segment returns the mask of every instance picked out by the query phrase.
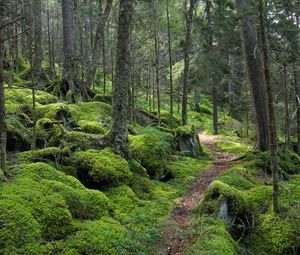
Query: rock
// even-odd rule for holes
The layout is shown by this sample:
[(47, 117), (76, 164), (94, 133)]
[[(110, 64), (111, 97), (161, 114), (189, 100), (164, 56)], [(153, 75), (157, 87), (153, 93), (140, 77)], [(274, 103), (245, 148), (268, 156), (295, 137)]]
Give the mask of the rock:
[(196, 158), (200, 157), (203, 153), (202, 147), (201, 147), (198, 135), (194, 128), (190, 129), (189, 127), (183, 127), (181, 126), (176, 129), (173, 142), (173, 146), (175, 150), (181, 152), (182, 155), (191, 157)]

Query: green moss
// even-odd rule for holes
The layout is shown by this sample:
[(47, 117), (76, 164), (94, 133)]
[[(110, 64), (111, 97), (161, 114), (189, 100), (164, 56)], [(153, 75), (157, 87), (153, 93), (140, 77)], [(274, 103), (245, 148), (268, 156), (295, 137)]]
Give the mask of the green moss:
[(232, 153), (238, 155), (243, 155), (247, 153), (250, 149), (247, 145), (240, 142), (228, 140), (228, 138), (223, 137), (216, 142), (217, 148), (226, 152)]
[(219, 210), (220, 203), (226, 199), (228, 202), (229, 210), (229, 214), (232, 215), (246, 214), (251, 210), (246, 193), (228, 185), (218, 180), (214, 180), (211, 184), (205, 194), (204, 201), (200, 204), (200, 208), (199, 208), (201, 212), (211, 214), (216, 216), (218, 214)]
[(129, 250), (135, 250), (137, 244), (131, 240), (127, 230), (117, 222), (106, 218), (98, 221), (88, 221), (83, 224), (78, 224), (78, 230), (75, 234), (71, 236), (66, 240), (57, 244), (56, 252), (66, 254), (72, 255), (87, 254), (130, 254), (135, 254)]
[(169, 112), (164, 110), (163, 109), (160, 113), (161, 124), (162, 123), (166, 125), (166, 126), (171, 127), (171, 122), (174, 128), (175, 127), (176, 127), (180, 125), (180, 119), (173, 115), (172, 117)]
[(38, 118), (47, 118), (53, 120), (66, 120), (66, 119), (71, 117), (71, 114), (68, 109), (66, 104), (62, 103), (54, 103), (52, 104), (42, 105), (38, 107), (37, 108), (36, 114)]
[(1, 199), (0, 202), (0, 224), (1, 228), (0, 235), (0, 253), (9, 255), (12, 254), (37, 254), (43, 254), (41, 244), (42, 243), (41, 226), (33, 216), (28, 208), (24, 207), (19, 203), (13, 200)]
[(93, 183), (99, 188), (103, 188), (107, 187), (116, 186), (123, 184), (129, 183), (130, 179), (132, 178), (132, 174), (129, 169), (127, 161), (121, 157), (113, 153), (113, 152), (109, 147), (101, 151), (92, 150), (77, 152), (73, 155), (71, 160), (73, 164), (77, 169), (79, 178), (81, 175), (83, 182), (87, 177), (87, 180)]
[(111, 205), (108, 198), (104, 194), (100, 192), (95, 190), (83, 189), (75, 189), (60, 182), (56, 181), (48, 181), (44, 184), (47, 185), (52, 192), (58, 193), (64, 198), (73, 217), (77, 219), (98, 219), (103, 216), (108, 215), (109, 210), (111, 210)]
[(80, 120), (99, 122), (105, 122), (110, 123), (111, 121), (111, 106), (108, 104), (100, 102), (86, 102), (84, 103), (83, 103), (68, 105), (68, 108), (71, 113), (74, 120), (76, 122)]
[(136, 160), (143, 166), (147, 169), (149, 175), (156, 178), (160, 177), (164, 172), (166, 168), (166, 160), (171, 151), (170, 146), (167, 142), (163, 142), (158, 136), (148, 133), (138, 135), (129, 137), (130, 144), (129, 149), (130, 147), (130, 152), (133, 158)]
[(133, 174), (139, 175), (143, 177), (149, 177), (147, 173), (147, 170), (142, 166), (135, 160), (131, 160), (128, 162), (130, 170)]
[(108, 215), (111, 210), (111, 205), (108, 198), (104, 194), (99, 191), (86, 189), (78, 180), (73, 177), (66, 175), (43, 163), (33, 163), (29, 164), (22, 164), (15, 169), (14, 177), (11, 183), (7, 184), (0, 184), (0, 190), (1, 194), (0, 201), (0, 222), (7, 222), (1, 227), (0, 236), (1, 245), (0, 252), (4, 254), (51, 254), (51, 245), (43, 245), (47, 242), (53, 243), (55, 240), (64, 239), (72, 235), (78, 230), (73, 219), (92, 219), (96, 220)]
[(223, 221), (205, 217), (201, 217), (196, 220), (198, 221), (194, 223), (192, 235), (194, 240), (192, 245), (187, 250), (186, 254), (194, 255), (198, 254), (209, 255), (217, 255), (221, 254), (232, 255), (236, 255), (240, 254), (237, 243), (234, 241), (228, 232), (225, 225)]
[(22, 162), (33, 162), (49, 160), (58, 160), (62, 158), (63, 156), (67, 156), (69, 152), (69, 148), (68, 147), (62, 148), (53, 147), (49, 147), (47, 148), (38, 150), (30, 151), (23, 152), (18, 154), (18, 160)]
[(180, 190), (180, 193), (184, 191), (186, 186), (192, 182), (197, 175), (206, 170), (211, 166), (211, 164), (208, 159), (209, 158), (197, 159), (186, 157), (177, 157), (179, 158), (174, 158), (172, 161), (168, 162), (168, 168), (170, 172), (171, 172), (174, 178), (169, 182), (177, 185)]
[[(6, 89), (5, 91), (6, 103), (6, 107), (8, 114), (21, 112), (25, 108), (30, 109), (32, 105), (32, 91), (29, 89)], [(46, 92), (40, 91), (36, 91), (36, 101), (38, 106), (41, 105), (56, 102), (56, 98), (50, 94)]]
[(83, 132), (95, 134), (105, 134), (108, 130), (107, 128), (103, 127), (104, 126), (99, 123), (101, 122), (89, 121), (82, 120), (78, 121), (78, 123), (79, 126), (81, 131)]
[(270, 254), (275, 255), (290, 254), (291, 248), (299, 245), (300, 240), (299, 236), (300, 226), (300, 221), (296, 218), (283, 218), (270, 213), (261, 216), (259, 220), (259, 225), (256, 227), (250, 242), (249, 246), (254, 253), (264, 255)]
[(254, 178), (250, 171), (249, 173), (247, 168), (242, 165), (238, 165), (222, 173), (217, 179), (237, 189), (242, 190), (248, 190), (256, 186), (256, 185), (260, 184), (260, 182)]

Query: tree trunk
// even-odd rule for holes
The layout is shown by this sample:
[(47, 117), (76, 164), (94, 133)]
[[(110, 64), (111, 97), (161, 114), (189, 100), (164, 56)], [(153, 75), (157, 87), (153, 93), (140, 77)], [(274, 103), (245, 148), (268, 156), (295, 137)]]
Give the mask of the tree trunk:
[(285, 63), (284, 68), (283, 76), (284, 84), (284, 94), (285, 112), (285, 146), (288, 150), (290, 147), (290, 143), (291, 145), (290, 138), (290, 127), (289, 110), (289, 101), (288, 103), (289, 97), (287, 79), (287, 67)]
[[(3, 51), (4, 45), (2, 39), (3, 41), (3, 32), (1, 26), (0, 27), (0, 137), (0, 164), (1, 162), (0, 166), (4, 173), (7, 173), (7, 168), (6, 161), (7, 163), (6, 144), (7, 137), (6, 130), (6, 124), (5, 117), (6, 119), (5, 106), (4, 86), (3, 75)], [(0, 1), (0, 25), (3, 24), (4, 10), (4, 1)]]
[(295, 63), (293, 63), (293, 69), (294, 83), (296, 96), (295, 97), (296, 105), (297, 109), (296, 120), (297, 126), (296, 130), (297, 142), (297, 152), (299, 156), (300, 154), (300, 90), (299, 75), (299, 71), (295, 65)]
[(171, 117), (170, 122), (171, 126), (170, 124), (171, 131), (173, 128), (173, 79), (172, 60), (172, 52), (171, 37), (170, 24), (169, 5), (169, 0), (167, 0), (166, 3), (167, 21), (167, 27), (168, 41), (168, 45), (169, 63), (169, 78), (170, 96), (170, 113)]
[(269, 140), (268, 117), (267, 103), (266, 88), (262, 58), (255, 35), (256, 35), (253, 23), (253, 18), (249, 11), (252, 7), (249, 0), (236, 0), (237, 11), (240, 17), (240, 29), (241, 37), (246, 65), (249, 83), (252, 96), (256, 122), (257, 144), (258, 148), (262, 151), (265, 151), (269, 149)]
[(190, 63), (189, 54), (191, 43), (191, 35), (193, 18), (194, 6), (194, 0), (189, 0), (189, 7), (188, 9), (187, 2), (186, 0), (185, 3), (185, 19), (186, 31), (185, 39), (183, 47), (184, 57), (184, 67), (183, 82), (182, 113), (182, 125), (186, 125), (187, 123), (187, 114), (188, 94), (188, 89), (189, 71), (189, 67)]
[(112, 94), (112, 123), (111, 134), (112, 142), (118, 154), (126, 158), (129, 158), (128, 151), (128, 128), (127, 117), (128, 95), (128, 90), (130, 79), (130, 67), (129, 69), (130, 61), (130, 42), (131, 24), (133, 12), (133, 0), (120, 0), (120, 5), (118, 27), (117, 41), (116, 56), (116, 61), (115, 80), (113, 89)]
[(96, 35), (93, 41), (94, 42), (91, 61), (89, 64), (87, 77), (87, 81), (88, 85), (92, 85), (94, 81), (97, 68), (102, 51), (101, 51), (104, 39), (104, 32), (107, 21), (112, 7), (112, 0), (107, 0), (107, 3), (104, 11), (102, 11), (102, 0), (99, 0), (99, 13), (97, 26), (96, 31)]
[(218, 134), (218, 97), (216, 85), (213, 82), (212, 87), (212, 97), (213, 113), (213, 134), (216, 135)]
[(157, 31), (156, 25), (155, 23), (154, 32), (154, 39), (155, 45), (154, 43), (155, 49), (155, 69), (156, 85), (157, 103), (157, 109), (158, 125), (160, 125), (160, 119), (161, 105), (160, 90), (160, 86), (159, 81), (160, 83), (159, 76), (159, 49)]
[(266, 39), (264, 22), (263, 11), (263, 0), (258, 0), (259, 14), (260, 31), (261, 37), (261, 42), (263, 55), (264, 71), (265, 76), (266, 88), (268, 103), (268, 109), (269, 131), (269, 136), (271, 156), (271, 165), (273, 180), (273, 209), (275, 213), (279, 213), (279, 172), (277, 158), (277, 137), (276, 124), (274, 108), (273, 103), (273, 91), (269, 67), (269, 60), (267, 44)]
[(73, 97), (76, 95), (75, 86), (75, 73), (74, 50), (74, 4), (73, 0), (62, 0), (63, 25), (63, 54), (64, 52), (63, 74), (65, 86), (66, 91), (72, 92), (71, 93)]
[[(212, 99), (213, 117), (213, 134), (216, 135), (218, 134), (218, 93), (216, 85), (214, 81), (214, 79), (212, 79), (212, 87), (211, 91), (212, 95)], [(208, 0), (206, 2), (206, 13), (208, 28), (208, 41), (207, 39), (208, 45), (208, 54), (210, 55), (213, 49), (212, 50), (213, 44), (213, 36), (211, 16), (211, 2), (212, 1)], [(214, 74), (209, 74), (212, 75)]]

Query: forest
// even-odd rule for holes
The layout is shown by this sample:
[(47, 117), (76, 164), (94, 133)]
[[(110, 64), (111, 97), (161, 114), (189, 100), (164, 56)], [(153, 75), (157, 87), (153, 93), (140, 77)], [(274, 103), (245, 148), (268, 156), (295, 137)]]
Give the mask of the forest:
[(300, 255), (300, 0), (0, 0), (0, 255), (239, 255)]

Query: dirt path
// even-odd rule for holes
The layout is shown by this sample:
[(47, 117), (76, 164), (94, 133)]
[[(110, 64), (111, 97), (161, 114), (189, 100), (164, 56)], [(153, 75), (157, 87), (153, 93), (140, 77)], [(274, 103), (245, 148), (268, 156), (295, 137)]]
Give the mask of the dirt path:
[[(202, 198), (204, 193), (212, 181), (222, 172), (230, 168), (233, 165), (227, 161), (229, 161), (234, 158), (234, 155), (223, 151), (218, 150), (216, 146), (216, 141), (218, 140), (218, 136), (211, 136), (204, 133), (199, 133), (199, 136), (201, 143), (211, 150), (214, 165), (210, 168), (196, 177), (190, 186), (188, 191), (182, 196), (180, 203), (176, 205), (172, 213), (170, 221), (163, 231), (165, 242), (167, 249), (166, 253), (170, 255), (176, 255), (183, 254), (184, 249), (186, 245), (185, 240), (183, 236), (186, 229), (190, 227), (191, 221), (191, 215), (192, 211)], [(175, 224), (176, 228), (173, 228)]]

